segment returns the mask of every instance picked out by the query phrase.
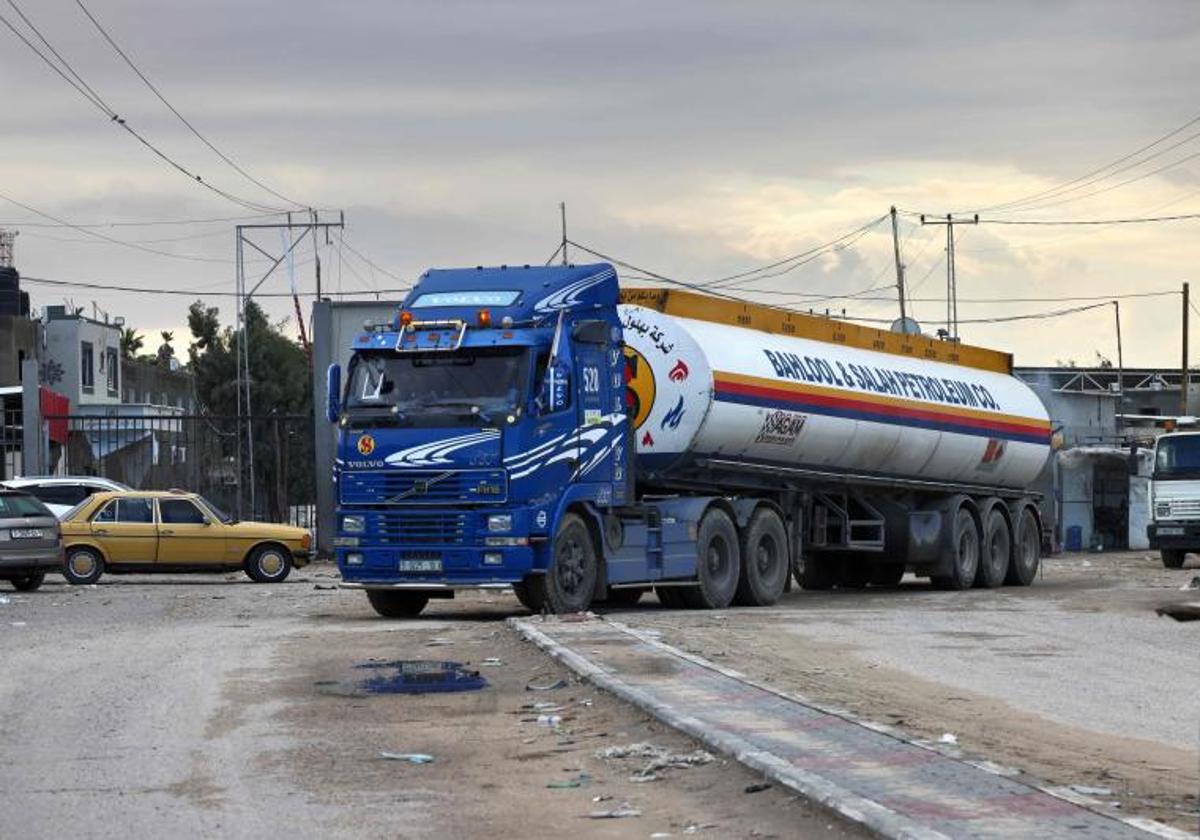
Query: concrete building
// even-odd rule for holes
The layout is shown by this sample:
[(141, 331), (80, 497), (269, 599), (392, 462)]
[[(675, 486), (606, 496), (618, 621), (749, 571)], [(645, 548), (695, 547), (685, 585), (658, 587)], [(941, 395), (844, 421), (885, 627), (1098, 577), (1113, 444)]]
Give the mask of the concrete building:
[(39, 369), (41, 383), (70, 398), (72, 406), (80, 410), (87, 406), (109, 406), (121, 403), (120, 325), (88, 318), (63, 306), (48, 306), (45, 315), (45, 347), (41, 356)]

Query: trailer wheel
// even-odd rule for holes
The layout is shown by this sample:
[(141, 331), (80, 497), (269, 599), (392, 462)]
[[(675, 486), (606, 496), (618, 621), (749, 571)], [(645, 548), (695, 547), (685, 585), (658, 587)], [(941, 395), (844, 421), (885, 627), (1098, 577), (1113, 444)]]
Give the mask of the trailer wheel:
[(827, 554), (815, 550), (811, 550), (806, 553), (801, 553), (797, 563), (796, 577), (802, 588), (806, 590), (831, 590), (838, 581), (838, 566), (834, 559)]
[(661, 587), (655, 587), (655, 593), (661, 605), (669, 609), (682, 609), (686, 607), (683, 597), (683, 587), (671, 586), (665, 586)]
[(1008, 524), (999, 507), (995, 506), (990, 510), (984, 524), (984, 533), (979, 564), (974, 583), (976, 587), (993, 588), (1001, 586), (1007, 577), (1012, 551), (1012, 537)]
[(368, 589), (366, 593), (369, 603), (380, 616), (386, 618), (411, 618), (419, 615), (429, 601), (428, 595), (418, 591), (390, 590), (378, 590)]
[(788, 545), (785, 527), (780, 516), (772, 508), (764, 507), (755, 512), (743, 534), (741, 545), (741, 572), (737, 585), (734, 602), (746, 606), (769, 606), (777, 602), (781, 596), (789, 574)]
[(1163, 566), (1168, 569), (1181, 569), (1186, 558), (1186, 551), (1177, 549), (1162, 549), (1160, 553)]
[(980, 560), (980, 535), (973, 516), (966, 508), (960, 508), (956, 514), (954, 522), (953, 542), (950, 548), (950, 568), (948, 574), (933, 576), (933, 583), (937, 588), (951, 590), (964, 590), (973, 586)]
[(1021, 510), (1016, 531), (1016, 544), (1005, 580), (1005, 584), (1027, 586), (1031, 584), (1035, 578), (1040, 564), (1041, 538), (1037, 518), (1028, 506)]
[(547, 606), (552, 613), (559, 614), (581, 612), (587, 610), (591, 603), (599, 571), (596, 549), (584, 520), (578, 514), (568, 513), (563, 518), (553, 541), (553, 559), (545, 577), (545, 597)]
[(694, 609), (721, 609), (730, 605), (736, 592), (740, 573), (740, 552), (736, 528), (731, 518), (721, 509), (712, 506), (702, 517), (699, 526), (696, 548), (698, 586), (685, 589), (683, 593), (684, 604)]
[(544, 577), (540, 575), (529, 575), (522, 582), (513, 584), (513, 590), (520, 604), (535, 614), (541, 614), (545, 601), (545, 592)]

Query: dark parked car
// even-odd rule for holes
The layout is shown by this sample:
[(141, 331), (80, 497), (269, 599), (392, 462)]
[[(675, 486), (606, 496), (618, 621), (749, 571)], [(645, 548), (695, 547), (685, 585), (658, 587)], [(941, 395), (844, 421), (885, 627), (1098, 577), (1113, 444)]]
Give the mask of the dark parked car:
[(0, 580), (9, 580), (18, 591), (32, 591), (40, 587), (47, 571), (61, 571), (63, 567), (63, 551), (58, 519), (42, 502), (30, 494), (13, 490), (0, 489)]

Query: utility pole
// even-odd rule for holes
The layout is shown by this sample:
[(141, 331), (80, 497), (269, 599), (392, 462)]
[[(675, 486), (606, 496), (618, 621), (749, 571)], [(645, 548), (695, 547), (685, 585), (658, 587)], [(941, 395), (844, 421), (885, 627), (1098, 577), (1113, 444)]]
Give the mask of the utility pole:
[(921, 213), (920, 220), (922, 224), (938, 224), (947, 226), (947, 242), (946, 246), (947, 260), (947, 325), (946, 330), (950, 339), (955, 341), (959, 339), (958, 330), (957, 293), (955, 255), (955, 243), (954, 226), (962, 224), (978, 224), (979, 220), (978, 213), (967, 219), (954, 219), (951, 214), (947, 214), (944, 219), (929, 217)]
[(1182, 285), (1182, 350), (1181, 373), (1181, 403), (1180, 416), (1187, 416), (1189, 412), (1188, 398), (1189, 382), (1189, 354), (1188, 350), (1189, 336), (1189, 284), (1185, 281)]
[(1123, 368), (1123, 354), (1119, 300), (1112, 301), (1114, 307), (1115, 323), (1116, 327), (1118, 379), (1118, 414), (1124, 414), (1125, 410), (1124, 404), (1125, 398)]
[(567, 227), (565, 206), (565, 202), (560, 202), (561, 225), (562, 237), (561, 245), (562, 257), (562, 265), (566, 267), (569, 263), (568, 256), (568, 248)]
[(892, 205), (890, 209), (891, 222), (893, 238), (900, 317), (903, 323), (906, 318), (906, 308), (904, 274), (904, 267), (901, 260), (900, 245), (898, 235), (898, 223), (896, 206)]
[[(321, 280), (317, 236), (323, 231), (328, 245), (330, 228), (344, 228), (344, 213), (339, 213), (336, 221), (323, 221), (318, 210), (310, 210), (308, 221), (294, 221), (290, 212), (285, 223), (242, 224), (236, 226), (236, 275), (237, 319), (239, 330), (236, 383), (238, 413), (237, 450), (238, 480), (237, 512), (239, 520), (255, 514), (256, 505), (253, 417), (251, 396), (250, 341), (247, 307), (254, 294), (305, 238), (311, 236), (316, 257), (316, 291), (319, 300), (321, 293)], [(269, 269), (248, 289), (245, 257), (247, 245), (270, 262)], [(249, 488), (248, 511), (244, 505), (245, 500), (244, 488), (247, 471)], [(260, 245), (257, 240), (269, 239), (272, 234), (276, 237), (275, 245)], [(274, 251), (280, 247), (280, 238), (287, 244), (280, 255)], [(244, 416), (245, 422), (244, 445), (241, 427)]]

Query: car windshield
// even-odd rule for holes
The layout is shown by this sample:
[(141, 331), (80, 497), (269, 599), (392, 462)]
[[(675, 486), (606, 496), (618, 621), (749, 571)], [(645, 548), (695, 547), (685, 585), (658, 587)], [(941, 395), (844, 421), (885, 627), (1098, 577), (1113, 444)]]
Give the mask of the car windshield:
[(201, 496), (199, 500), (209, 511), (216, 519), (225, 524), (232, 524), (234, 519), (211, 501), (205, 497)]
[(1195, 477), (1200, 476), (1200, 435), (1182, 435), (1178, 436), (1164, 436), (1158, 439), (1155, 462), (1155, 474), (1159, 476), (1184, 476)]
[(362, 353), (352, 361), (346, 400), (347, 413), (354, 423), (395, 423), (430, 424), (495, 422), (493, 415), (519, 412), (526, 396), (529, 358), (526, 348), (498, 348), (447, 353), (427, 353), (408, 355)]
[(35, 516), (44, 517), (53, 517), (51, 511), (41, 502), (33, 496), (22, 494), (0, 494), (0, 518)]

